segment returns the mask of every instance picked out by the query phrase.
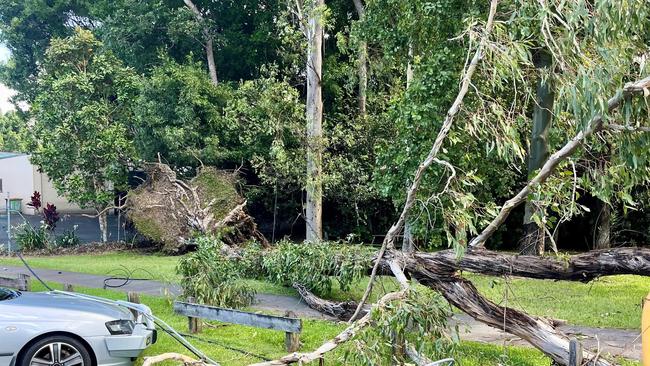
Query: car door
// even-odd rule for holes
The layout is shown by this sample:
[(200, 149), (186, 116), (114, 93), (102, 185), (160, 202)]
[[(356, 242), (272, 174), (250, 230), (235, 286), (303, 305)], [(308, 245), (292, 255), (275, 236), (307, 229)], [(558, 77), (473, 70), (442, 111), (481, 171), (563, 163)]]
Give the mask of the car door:
[(15, 354), (17, 353), (24, 342), (24, 337), (21, 336), (16, 322), (21, 316), (11, 301), (21, 295), (20, 293), (12, 290), (0, 287), (0, 366), (9, 366)]

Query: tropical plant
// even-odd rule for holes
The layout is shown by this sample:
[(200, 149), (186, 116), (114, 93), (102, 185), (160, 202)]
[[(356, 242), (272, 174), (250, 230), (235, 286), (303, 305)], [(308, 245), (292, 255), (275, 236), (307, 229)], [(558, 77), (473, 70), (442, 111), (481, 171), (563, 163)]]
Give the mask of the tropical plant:
[(26, 222), (17, 227), (15, 237), (18, 244), (23, 251), (28, 251), (41, 250), (49, 248), (51, 240), (50, 233), (45, 225), (41, 225), (36, 228)]
[(80, 244), (80, 239), (77, 234), (77, 224), (72, 229), (64, 231), (63, 233), (55, 238), (55, 244), (57, 247), (66, 248), (75, 247)]

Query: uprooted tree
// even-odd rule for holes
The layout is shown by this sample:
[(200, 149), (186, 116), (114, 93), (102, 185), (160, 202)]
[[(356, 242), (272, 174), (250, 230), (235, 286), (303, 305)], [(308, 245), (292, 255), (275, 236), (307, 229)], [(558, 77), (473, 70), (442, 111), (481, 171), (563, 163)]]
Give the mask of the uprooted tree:
[(264, 246), (268, 245), (267, 239), (258, 231), (254, 219), (245, 212), (246, 201), (238, 194), (236, 187), (236, 179), (233, 174), (204, 166), (193, 179), (187, 181), (177, 178), (176, 174), (167, 164), (155, 163), (146, 167), (147, 179), (143, 184), (129, 193), (126, 204), (127, 214), (139, 233), (154, 241), (163, 245), (163, 251), (174, 253), (185, 251), (195, 234), (220, 235), (224, 243), (235, 246), (254, 239)]

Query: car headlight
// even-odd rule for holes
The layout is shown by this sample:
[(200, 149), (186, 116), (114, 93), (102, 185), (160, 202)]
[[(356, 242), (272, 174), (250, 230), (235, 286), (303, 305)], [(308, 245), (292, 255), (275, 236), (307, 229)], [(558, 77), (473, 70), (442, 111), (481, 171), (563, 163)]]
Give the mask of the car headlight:
[(117, 320), (111, 321), (106, 323), (106, 327), (111, 335), (129, 335), (133, 333), (134, 326), (134, 322), (130, 320)]

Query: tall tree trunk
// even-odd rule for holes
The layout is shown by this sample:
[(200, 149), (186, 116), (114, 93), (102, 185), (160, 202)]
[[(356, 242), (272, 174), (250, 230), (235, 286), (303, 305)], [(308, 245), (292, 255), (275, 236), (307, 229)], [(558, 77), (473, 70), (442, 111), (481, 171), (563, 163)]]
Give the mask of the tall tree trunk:
[(594, 245), (594, 249), (609, 249), (611, 246), (610, 239), (611, 241), (611, 206), (607, 203), (601, 201), (601, 209), (598, 216), (595, 227), (596, 232), (596, 239)]
[(108, 240), (108, 227), (107, 210), (105, 209), (99, 213), (98, 218), (99, 225), (101, 234), (101, 238), (102, 242), (106, 243)]
[[(214, 85), (218, 84), (216, 64), (214, 59), (213, 42), (213, 38), (209, 29), (205, 28), (202, 31), (204, 38), (204, 48), (205, 48), (208, 67), (211, 80)], [(203, 22), (204, 19), (201, 12), (191, 0), (184, 0), (185, 5), (192, 11), (196, 18), (198, 22)]]
[[(552, 118), (552, 111), (554, 100), (554, 94), (550, 80), (544, 80), (540, 75), (540, 79), (537, 81), (536, 98), (533, 115), (533, 122), (528, 163), (528, 176), (530, 177), (544, 165), (549, 156), (548, 135), (550, 129)], [(526, 200), (524, 222), (524, 236), (521, 241), (519, 251), (523, 254), (536, 254), (540, 255), (544, 252), (546, 240), (546, 234), (544, 228), (540, 227), (532, 220), (532, 216), (538, 212), (534, 202), (530, 200)], [(542, 70), (548, 68), (551, 64), (551, 59), (549, 55), (540, 50), (536, 64), (537, 70)]]
[(210, 77), (213, 84), (216, 85), (218, 84), (217, 71), (215, 62), (214, 58), (213, 47), (213, 42), (212, 37), (208, 34), (206, 34), (206, 44), (205, 46)]
[[(308, 145), (307, 146), (307, 173), (306, 206), (306, 239), (309, 243), (322, 240), (322, 152), (323, 147), (322, 116), (323, 111), (321, 82), (322, 78), (322, 54), (323, 28), (320, 12), (312, 10), (309, 15), (308, 23), (306, 31), (308, 44), (307, 55), (307, 90), (306, 113)], [(315, 0), (315, 7), (320, 8), (324, 7), (324, 0)]]
[[(359, 114), (365, 117), (367, 113), (366, 110), (367, 90), (368, 76), (368, 53), (367, 44), (364, 40), (359, 43), (358, 58), (358, 76), (359, 80), (358, 91), (358, 102)], [(353, 0), (358, 16), (359, 20), (362, 20), (365, 14), (365, 9), (361, 0)]]
[[(414, 241), (412, 227), (412, 223), (409, 218), (410, 214), (408, 214), (405, 218), (402, 248), (405, 253), (409, 253), (414, 251)], [(413, 55), (413, 48), (412, 43), (409, 42), (408, 55), (408, 59), (406, 71), (406, 89), (408, 90), (411, 85), (414, 76), (411, 62)]]

